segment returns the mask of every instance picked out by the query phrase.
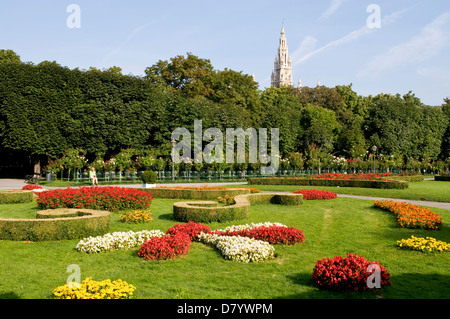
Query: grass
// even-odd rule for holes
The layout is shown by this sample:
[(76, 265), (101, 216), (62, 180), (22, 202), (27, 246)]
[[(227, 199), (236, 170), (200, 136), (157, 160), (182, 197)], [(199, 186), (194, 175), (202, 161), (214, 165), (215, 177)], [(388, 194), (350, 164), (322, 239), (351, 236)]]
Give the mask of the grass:
[[(449, 262), (449, 253), (431, 254), (396, 249), (396, 241), (413, 235), (422, 237), (431, 236), (450, 243), (450, 210), (432, 209), (444, 217), (443, 221), (446, 225), (439, 231), (401, 229), (396, 226), (395, 218), (388, 213), (372, 207), (373, 201), (343, 198), (333, 200), (317, 201), (304, 201), (303, 206), (253, 205), (250, 219), (221, 224), (215, 223), (209, 224), (212, 230), (234, 224), (272, 221), (303, 229), (306, 238), (304, 243), (292, 246), (276, 246), (276, 259), (263, 263), (243, 264), (225, 260), (214, 248), (198, 243), (193, 243), (187, 255), (170, 260), (146, 261), (137, 256), (137, 250), (119, 251), (89, 255), (75, 250), (78, 240), (39, 242), (24, 242), (0, 241), (0, 298), (51, 299), (53, 289), (64, 284), (68, 278), (67, 267), (75, 263), (81, 268), (81, 279), (91, 276), (94, 280), (121, 279), (136, 286), (135, 297), (141, 299), (189, 299), (193, 298), (232, 299), (274, 299), (278, 298), (331, 299), (374, 299), (382, 293), (384, 299), (444, 299), (450, 297)], [(322, 258), (348, 253), (356, 253), (370, 260), (377, 260), (390, 271), (393, 286), (377, 292), (373, 291), (361, 294), (351, 293), (344, 294), (318, 290), (311, 283), (312, 271), (316, 261)], [(154, 199), (151, 208), (154, 221), (144, 224), (123, 224), (117, 213), (112, 216), (111, 231), (121, 231), (149, 229), (159, 229), (165, 231), (176, 223), (172, 218), (172, 204), (178, 200), (164, 199)], [(0, 217), (23, 217), (32, 218), (37, 210), (34, 203), (0, 205)]]
[(450, 202), (450, 182), (443, 181), (425, 180), (427, 181), (415, 182), (410, 182), (408, 188), (404, 189), (380, 189), (368, 188), (346, 187), (331, 187), (309, 186), (276, 185), (244, 185), (247, 187), (253, 187), (265, 191), (293, 191), (301, 189), (315, 189), (331, 191), (340, 194), (344, 194), (365, 196), (391, 198), (441, 202)]

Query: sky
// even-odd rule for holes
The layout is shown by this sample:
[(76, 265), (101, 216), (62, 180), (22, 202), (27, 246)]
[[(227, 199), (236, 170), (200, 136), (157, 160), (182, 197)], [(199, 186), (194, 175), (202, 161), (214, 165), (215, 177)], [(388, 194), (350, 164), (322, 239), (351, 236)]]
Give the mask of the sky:
[(430, 105), (442, 105), (444, 97), (450, 97), (450, 0), (444, 0), (270, 0), (243, 0), (239, 1), (193, 0), (148, 1), (130, 0), (38, 0), (1, 0), (0, 5), (0, 49), (10, 49), (16, 52), (23, 62), (39, 63), (45, 60), (54, 61), (69, 68), (88, 69), (92, 67), (103, 69), (113, 66), (121, 66), (123, 74), (144, 75), (145, 69), (160, 60), (166, 60), (189, 52), (201, 58), (208, 59), (216, 70), (230, 69), (254, 76), (261, 90), (269, 87), (281, 29), (284, 24), (295, 86), (300, 78), (303, 86), (315, 87), (318, 81), (328, 87), (351, 84), (354, 91), (363, 96), (385, 93), (404, 95), (411, 91), (424, 103)]

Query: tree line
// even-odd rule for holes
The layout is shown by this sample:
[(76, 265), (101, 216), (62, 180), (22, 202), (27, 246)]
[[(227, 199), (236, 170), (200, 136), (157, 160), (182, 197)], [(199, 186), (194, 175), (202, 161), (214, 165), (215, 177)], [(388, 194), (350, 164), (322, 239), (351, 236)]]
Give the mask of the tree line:
[(146, 69), (144, 76), (124, 75), (118, 66), (102, 70), (91, 68), (87, 70), (70, 69), (50, 60), (36, 64), (21, 61), (19, 56), (11, 50), (0, 50), (0, 146), (3, 151), (12, 151), (33, 158), (35, 163), (43, 165), (64, 156), (68, 149), (82, 149), (90, 161), (100, 158), (107, 160), (126, 149), (135, 149), (156, 157), (170, 157), (172, 131), (179, 126), (193, 131), (194, 120), (202, 119), (204, 129), (215, 126), (223, 131), (227, 128), (280, 128), (280, 155), (285, 157), (294, 153), (307, 154), (313, 148), (323, 153), (350, 159), (366, 155), (374, 144), (379, 154), (421, 159), (446, 160), (450, 155), (450, 100), (446, 97), (440, 106), (425, 105), (411, 92), (404, 95), (379, 94), (375, 96), (360, 96), (349, 85), (306, 87), (298, 88), (288, 87), (260, 89), (252, 76), (231, 69), (216, 70), (208, 59), (200, 58), (190, 53), (159, 61)]

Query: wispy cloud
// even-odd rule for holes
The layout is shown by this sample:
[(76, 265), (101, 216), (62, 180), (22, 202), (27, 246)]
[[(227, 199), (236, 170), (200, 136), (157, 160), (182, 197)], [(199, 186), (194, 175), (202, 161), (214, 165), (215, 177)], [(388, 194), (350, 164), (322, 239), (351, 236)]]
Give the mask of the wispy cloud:
[(413, 62), (418, 62), (427, 60), (439, 53), (450, 40), (450, 33), (447, 27), (450, 23), (450, 12), (445, 12), (436, 18), (422, 29), (419, 34), (415, 36), (408, 41), (395, 46), (391, 48), (385, 53), (375, 57), (366, 66), (358, 75), (361, 76), (375, 76), (383, 71), (402, 65)]
[[(358, 29), (353, 31), (342, 37), (336, 40), (332, 41), (321, 47), (316, 49), (311, 49), (311, 46), (309, 46), (310, 50), (306, 53), (305, 48), (306, 44), (316, 43), (311, 39), (315, 39), (313, 37), (305, 38), (299, 48), (292, 55), (293, 64), (294, 66), (305, 62), (312, 57), (325, 51), (337, 47), (355, 40), (363, 36), (371, 33), (376, 31), (377, 29), (373, 28), (369, 28), (366, 24), (364, 26)], [(383, 18), (381, 22), (381, 26), (385, 27), (397, 21), (403, 13), (410, 9), (409, 8), (397, 11)]]
[(323, 19), (327, 19), (335, 13), (347, 0), (331, 0), (331, 1), (327, 9), (322, 13), (321, 18)]

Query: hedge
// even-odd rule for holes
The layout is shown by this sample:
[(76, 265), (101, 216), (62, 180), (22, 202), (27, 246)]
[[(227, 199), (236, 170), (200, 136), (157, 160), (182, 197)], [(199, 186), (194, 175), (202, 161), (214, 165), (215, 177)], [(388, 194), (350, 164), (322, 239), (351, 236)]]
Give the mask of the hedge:
[(408, 182), (404, 181), (368, 180), (348, 180), (326, 179), (293, 178), (270, 178), (249, 178), (248, 181), (249, 184), (258, 185), (291, 185), (314, 186), (356, 187), (367, 188), (401, 189), (404, 189), (408, 187)]
[(435, 180), (438, 181), (450, 181), (450, 175), (435, 175)]
[(238, 188), (216, 189), (201, 189), (201, 190), (193, 188), (194, 189), (180, 188), (171, 188), (155, 187), (157, 188), (152, 188), (140, 189), (149, 192), (153, 194), (153, 198), (161, 198), (184, 199), (207, 200), (215, 200), (219, 197), (224, 197), (225, 195), (234, 196), (245, 194), (249, 194), (251, 190), (244, 188)]
[(109, 231), (110, 217), (110, 212), (85, 209), (57, 209), (45, 210), (37, 212), (36, 219), (18, 219), (0, 218), (0, 240), (31, 241), (58, 240), (81, 238), (102, 235)]
[(4, 190), (0, 191), (0, 204), (24, 203), (32, 202), (34, 199), (34, 194), (32, 190), (26, 191), (28, 190)]
[(199, 201), (177, 202), (173, 204), (173, 218), (178, 221), (188, 222), (190, 221), (199, 223), (224, 222), (249, 218), (250, 214), (250, 204), (269, 204), (294, 205), (298, 205), (302, 204), (303, 194), (288, 194), (266, 193), (258, 193), (256, 194), (247, 194), (235, 196), (235, 202), (233, 205), (225, 206), (220, 206), (216, 201)]
[(389, 176), (388, 179), (391, 180), (397, 180), (411, 182), (419, 182), (424, 180), (424, 176), (422, 175), (401, 175), (397, 176)]

